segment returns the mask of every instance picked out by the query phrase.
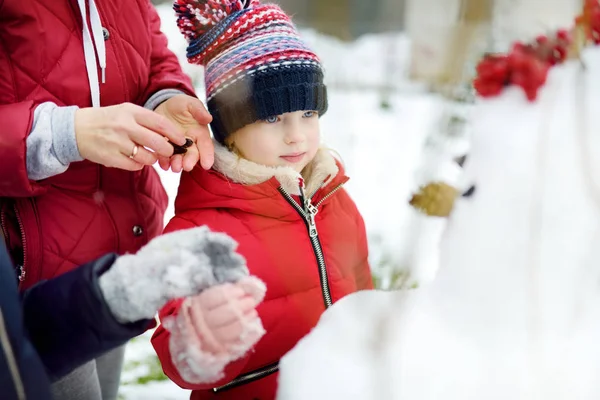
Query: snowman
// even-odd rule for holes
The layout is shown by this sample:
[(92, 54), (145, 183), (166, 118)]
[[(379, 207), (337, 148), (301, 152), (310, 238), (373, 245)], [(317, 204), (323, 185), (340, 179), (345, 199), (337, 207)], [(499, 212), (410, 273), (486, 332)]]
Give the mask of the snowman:
[(468, 197), (456, 196), (439, 245), (439, 269), (434, 280), (415, 290), (390, 292), (376, 291), (356, 293), (341, 300), (324, 313), (317, 327), (281, 360), (278, 399), (503, 400), (600, 400), (600, 171), (600, 130), (597, 118), (600, 113), (600, 46), (576, 47), (580, 33), (589, 43), (600, 42), (600, 3), (587, 0), (585, 13), (572, 31), (560, 31), (551, 37), (541, 37), (529, 45), (517, 44), (508, 55), (490, 55), (482, 61), (474, 85), (480, 95), (471, 117), (472, 135), (469, 155), (461, 178), (474, 184), (477, 190)]

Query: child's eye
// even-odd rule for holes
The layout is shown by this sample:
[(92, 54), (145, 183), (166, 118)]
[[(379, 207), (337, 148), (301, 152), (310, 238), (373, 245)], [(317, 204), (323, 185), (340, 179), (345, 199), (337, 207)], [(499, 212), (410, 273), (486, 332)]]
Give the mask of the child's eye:
[(263, 120), (267, 123), (271, 124), (275, 123), (279, 121), (279, 117), (275, 115), (276, 116), (270, 116)]
[(306, 111), (303, 115), (303, 117), (308, 118), (310, 118), (318, 114), (318, 112), (316, 111)]

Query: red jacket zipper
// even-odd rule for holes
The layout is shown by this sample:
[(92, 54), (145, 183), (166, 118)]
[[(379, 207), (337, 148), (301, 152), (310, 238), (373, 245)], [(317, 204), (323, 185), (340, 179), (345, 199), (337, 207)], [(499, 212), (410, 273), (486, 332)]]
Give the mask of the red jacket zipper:
[[(23, 247), (23, 251), (24, 255), (23, 260), (23, 266), (19, 266), (19, 274), (18, 279), (20, 283), (24, 281), (26, 275), (24, 266), (25, 264), (25, 260), (27, 256), (26, 247), (26, 241), (24, 233), (23, 225), (19, 214), (16, 205), (12, 205), (18, 222), (21, 235), (21, 240)], [(6, 226), (6, 216), (3, 211), (0, 215), (0, 224), (5, 242), (8, 238), (8, 234)]]
[(24, 226), (21, 219), (17, 206), (15, 204), (14, 208), (16, 217), (19, 225), (19, 229), (21, 234), (21, 241), (23, 248), (23, 264), (20, 268), (18, 278), (21, 285), (25, 279), (26, 273), (25, 266), (27, 263), (27, 242), (25, 234)]

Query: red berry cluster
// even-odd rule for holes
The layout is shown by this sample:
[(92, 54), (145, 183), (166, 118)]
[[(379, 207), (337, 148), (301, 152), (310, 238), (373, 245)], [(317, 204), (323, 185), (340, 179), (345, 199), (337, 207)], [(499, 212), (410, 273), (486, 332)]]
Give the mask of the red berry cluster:
[(483, 97), (492, 97), (501, 93), (502, 89), (506, 86), (510, 84), (510, 69), (508, 61), (508, 56), (504, 55), (492, 55), (486, 55), (479, 63), (476, 68), (477, 76), (473, 82), (473, 85), (476, 91)]
[(583, 11), (581, 15), (576, 18), (576, 25), (583, 26), (586, 33), (586, 37), (590, 40), (595, 44), (600, 44), (600, 2), (597, 0), (585, 0)]
[(473, 83), (475, 89), (482, 97), (490, 97), (500, 94), (504, 87), (514, 84), (522, 87), (527, 97), (531, 102), (536, 99), (538, 90), (546, 81), (549, 68), (554, 65), (562, 62), (566, 59), (571, 40), (570, 32), (560, 29), (553, 38), (541, 36), (532, 44), (515, 43), (509, 55), (486, 55), (476, 67), (477, 75)]
[(572, 38), (570, 32), (566, 30), (562, 29), (557, 31), (555, 38), (551, 40), (547, 36), (543, 35), (536, 37), (536, 46), (532, 49), (541, 60), (545, 61), (551, 65), (555, 65), (564, 62), (567, 58), (569, 46), (572, 44)]

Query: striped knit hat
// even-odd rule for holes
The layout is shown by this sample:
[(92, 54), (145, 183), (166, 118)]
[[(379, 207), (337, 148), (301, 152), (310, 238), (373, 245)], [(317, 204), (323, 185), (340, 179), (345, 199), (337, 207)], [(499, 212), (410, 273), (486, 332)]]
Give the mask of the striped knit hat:
[(214, 118), (211, 126), (214, 137), (223, 144), (228, 135), (247, 125), (274, 115), (303, 110), (316, 110), (322, 116), (327, 109), (327, 94), (323, 79), (323, 72), (318, 58), (300, 38), (291, 20), (278, 6), (271, 4), (262, 4), (257, 0), (175, 0), (174, 7), (179, 28), (188, 41), (187, 55), (189, 62), (205, 66), (205, 81), (208, 110)]

